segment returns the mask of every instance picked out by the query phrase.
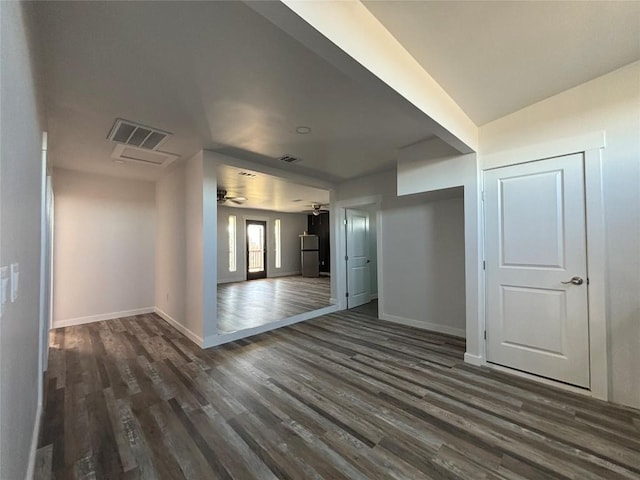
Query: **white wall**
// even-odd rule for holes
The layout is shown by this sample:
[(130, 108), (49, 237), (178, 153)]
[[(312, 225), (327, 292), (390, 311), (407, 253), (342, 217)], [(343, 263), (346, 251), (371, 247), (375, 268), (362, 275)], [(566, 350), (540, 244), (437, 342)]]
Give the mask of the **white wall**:
[(155, 288), (155, 306), (166, 316), (181, 320), (185, 318), (186, 272), (185, 205), (185, 170), (184, 165), (179, 165), (156, 182), (156, 243)]
[(464, 214), (463, 198), (456, 198), (427, 202), (420, 195), (416, 198), (405, 198), (391, 206), (383, 208), (383, 235), (393, 235), (392, 241), (382, 241), (382, 259), (384, 298), (384, 314), (428, 323), (449, 328), (451, 333), (465, 336)]
[(154, 303), (155, 235), (155, 185), (151, 182), (124, 179), (59, 169), (53, 169), (53, 188), (55, 197), (54, 242), (54, 285), (53, 308), (54, 327), (58, 327), (134, 314), (138, 311), (153, 309)]
[[(299, 237), (307, 228), (307, 215), (305, 214), (275, 212), (271, 211), (218, 206), (218, 283), (242, 281), (246, 279), (246, 231), (245, 224), (246, 220), (261, 220), (267, 222), (267, 276), (271, 277), (300, 274), (301, 270), (300, 241)], [(229, 272), (228, 215), (236, 215), (237, 226), (236, 241), (237, 267), (236, 272)], [(274, 225), (275, 219), (281, 219), (282, 265), (280, 269), (275, 269), (275, 242)]]
[(476, 158), (475, 154), (462, 155), (439, 139), (431, 139), (413, 145), (400, 150), (398, 154), (397, 177), (397, 183), (398, 195), (404, 195), (446, 189), (455, 186), (464, 186), (465, 182), (474, 183), (476, 178)]
[(0, 324), (0, 479), (22, 479), (26, 477), (33, 439), (37, 437), (35, 429), (38, 407), (39, 313), (40, 291), (40, 263), (41, 155), (42, 131), (38, 108), (38, 101), (30, 51), (29, 32), (23, 10), (30, 7), (17, 2), (0, 2), (0, 56), (2, 60), (0, 71), (0, 136), (2, 140), (0, 144), (0, 265), (4, 266), (16, 262), (20, 265), (19, 298), (13, 303), (7, 303)]
[(201, 338), (204, 338), (203, 311), (203, 306), (202, 302), (204, 289), (203, 280), (204, 267), (203, 262), (203, 187), (203, 164), (201, 154), (186, 161), (185, 174), (185, 213), (186, 267), (186, 309), (183, 321), (186, 328)]
[(396, 196), (396, 171), (391, 171), (343, 183), (338, 187), (335, 198), (337, 202), (374, 195), (382, 195), (380, 215), (378, 248), (382, 255), (382, 282), (378, 287), (380, 318), (409, 324), (461, 336), (465, 336), (465, 292), (464, 215), (461, 189), (429, 194), (412, 195), (400, 198)]
[(155, 305), (158, 313), (198, 345), (202, 346), (208, 337), (216, 335), (216, 306), (215, 283), (217, 265), (216, 244), (216, 182), (215, 165), (205, 160), (201, 151), (181, 164), (177, 165), (156, 183), (157, 241), (155, 288)]
[(609, 74), (564, 92), (483, 126), (480, 130), (480, 162), (484, 155), (604, 130), (607, 145), (604, 151), (604, 196), (607, 245), (609, 341), (610, 345), (610, 379), (613, 401), (640, 408), (640, 161), (640, 61)]
[(432, 195), (446, 195), (450, 188), (462, 188), (464, 196), (464, 221), (465, 287), (466, 345), (465, 360), (477, 364), (482, 364), (484, 358), (483, 337), (484, 326), (480, 320), (484, 305), (482, 288), (480, 264), (482, 256), (482, 243), (478, 233), (478, 223), (481, 216), (481, 204), (479, 194), (477, 154), (461, 155), (453, 148), (436, 138), (418, 143), (399, 151), (397, 185), (399, 195), (407, 195), (430, 191)]

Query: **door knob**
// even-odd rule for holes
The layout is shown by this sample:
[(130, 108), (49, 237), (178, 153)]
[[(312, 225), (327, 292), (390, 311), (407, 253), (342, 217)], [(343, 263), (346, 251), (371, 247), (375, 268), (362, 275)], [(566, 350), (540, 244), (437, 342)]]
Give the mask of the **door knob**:
[(572, 277), (570, 280), (565, 282), (560, 282), (563, 284), (569, 284), (578, 285), (582, 285), (584, 282), (582, 278), (577, 276)]

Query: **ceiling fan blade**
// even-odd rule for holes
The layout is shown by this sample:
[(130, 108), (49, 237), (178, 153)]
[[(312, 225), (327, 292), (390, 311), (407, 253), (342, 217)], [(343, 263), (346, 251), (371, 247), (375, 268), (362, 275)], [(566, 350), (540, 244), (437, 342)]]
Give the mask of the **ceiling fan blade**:
[(227, 199), (234, 203), (239, 205), (243, 204), (246, 199), (243, 197), (239, 197), (235, 198), (229, 198)]

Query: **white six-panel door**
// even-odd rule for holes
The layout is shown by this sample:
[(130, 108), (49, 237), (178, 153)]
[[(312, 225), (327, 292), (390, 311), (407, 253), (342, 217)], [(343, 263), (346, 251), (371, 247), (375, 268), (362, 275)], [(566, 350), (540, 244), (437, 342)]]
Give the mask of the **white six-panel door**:
[(485, 171), (484, 178), (485, 226), (487, 361), (581, 387), (589, 388), (589, 333), (588, 329), (584, 170), (582, 153)]
[(347, 279), (348, 295), (347, 302), (348, 308), (353, 308), (366, 303), (370, 302), (370, 270), (369, 247), (369, 213), (350, 209), (346, 209), (346, 213), (347, 269)]

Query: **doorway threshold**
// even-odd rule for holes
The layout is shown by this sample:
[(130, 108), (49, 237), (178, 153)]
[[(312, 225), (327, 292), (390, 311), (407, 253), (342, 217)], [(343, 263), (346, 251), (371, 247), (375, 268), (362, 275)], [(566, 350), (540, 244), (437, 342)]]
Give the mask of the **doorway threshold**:
[(593, 397), (591, 390), (587, 388), (583, 388), (545, 377), (533, 374), (516, 369), (504, 366), (487, 361), (485, 365), (489, 368), (499, 372), (505, 373), (511, 375), (535, 382), (550, 387), (554, 387), (560, 390), (566, 391), (588, 397)]
[(203, 346), (204, 349), (214, 347), (257, 335), (318, 317), (340, 310), (337, 305), (331, 305), (315, 310), (306, 312), (280, 320), (250, 328), (222, 334), (209, 336), (204, 339)]

